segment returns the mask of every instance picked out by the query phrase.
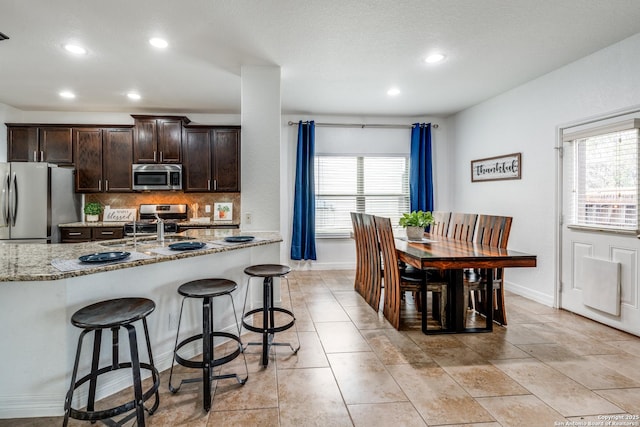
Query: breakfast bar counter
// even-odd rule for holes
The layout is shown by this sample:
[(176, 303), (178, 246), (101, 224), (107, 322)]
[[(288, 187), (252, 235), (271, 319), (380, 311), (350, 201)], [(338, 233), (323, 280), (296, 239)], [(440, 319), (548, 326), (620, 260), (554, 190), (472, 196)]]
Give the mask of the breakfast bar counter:
[[(156, 367), (161, 371), (170, 367), (181, 300), (176, 288), (187, 281), (211, 277), (230, 279), (239, 285), (233, 296), (237, 310), (242, 308), (247, 290), (247, 278), (243, 271), (249, 265), (279, 262), (281, 235), (276, 232), (250, 232), (226, 229), (193, 229), (179, 235), (166, 235), (164, 243), (151, 236), (108, 241), (66, 244), (0, 244), (0, 341), (3, 349), (0, 364), (0, 418), (56, 416), (63, 414), (64, 398), (68, 387), (80, 329), (71, 326), (70, 319), (75, 311), (94, 302), (120, 297), (145, 297), (155, 301), (156, 309), (148, 317), (150, 336)], [(100, 388), (100, 399), (130, 385), (130, 372), (108, 378)], [(104, 252), (129, 252), (128, 258), (108, 263), (80, 263), (79, 257)], [(217, 327), (222, 330), (236, 328), (233, 314), (225, 307), (214, 305), (213, 312), (225, 312), (224, 316), (216, 316)], [(201, 327), (201, 321), (194, 316), (182, 320), (181, 332), (195, 334)], [(181, 242), (198, 242), (205, 245), (196, 250), (172, 250), (169, 246)], [(225, 237), (247, 234), (255, 237), (252, 241), (236, 243), (225, 242)], [(260, 301), (259, 286), (254, 286), (248, 296), (248, 302)], [(81, 369), (91, 366), (88, 350), (81, 359)], [(100, 356), (107, 360), (110, 356), (108, 349)], [(194, 347), (193, 356), (202, 350)], [(86, 394), (80, 394), (79, 399), (86, 399)]]
[[(155, 236), (148, 236), (110, 241), (91, 242), (72, 244), (7, 244), (0, 246), (0, 282), (54, 280), (120, 269), (190, 257), (230, 251), (281, 242), (283, 238), (277, 233), (251, 232), (255, 239), (251, 241), (230, 244), (224, 241), (226, 237), (246, 234), (238, 230), (194, 229), (180, 234), (165, 236), (164, 242), (158, 242)], [(57, 261), (76, 260), (83, 255), (113, 251), (128, 252), (135, 256), (117, 263), (99, 263), (83, 266), (73, 270), (62, 270), (56, 267)], [(173, 251), (168, 247), (174, 243), (195, 241), (207, 244), (205, 248), (193, 251)]]

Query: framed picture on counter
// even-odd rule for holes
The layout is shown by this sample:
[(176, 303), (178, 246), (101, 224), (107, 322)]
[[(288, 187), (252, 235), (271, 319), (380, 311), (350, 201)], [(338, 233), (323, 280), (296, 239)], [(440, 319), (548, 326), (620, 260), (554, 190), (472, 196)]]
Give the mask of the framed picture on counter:
[(214, 221), (219, 221), (217, 222), (226, 221), (231, 222), (233, 218), (233, 203), (229, 202), (225, 202), (221, 203), (214, 203)]

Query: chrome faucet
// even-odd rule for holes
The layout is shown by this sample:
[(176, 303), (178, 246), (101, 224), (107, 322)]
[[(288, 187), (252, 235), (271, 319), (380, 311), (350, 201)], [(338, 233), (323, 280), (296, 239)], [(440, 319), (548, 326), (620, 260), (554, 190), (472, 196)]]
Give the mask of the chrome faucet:
[(157, 240), (160, 242), (164, 242), (164, 221), (159, 217), (157, 213), (156, 212), (155, 217), (157, 221)]

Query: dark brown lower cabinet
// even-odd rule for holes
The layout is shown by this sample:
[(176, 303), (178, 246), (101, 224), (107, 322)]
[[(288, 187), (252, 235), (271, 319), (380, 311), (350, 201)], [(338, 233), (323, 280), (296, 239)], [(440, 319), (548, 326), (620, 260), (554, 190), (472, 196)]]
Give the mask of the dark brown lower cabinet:
[(121, 239), (124, 235), (124, 231), (123, 227), (92, 227), (89, 226), (85, 227), (60, 227), (61, 235), (61, 243), (76, 243), (102, 240)]

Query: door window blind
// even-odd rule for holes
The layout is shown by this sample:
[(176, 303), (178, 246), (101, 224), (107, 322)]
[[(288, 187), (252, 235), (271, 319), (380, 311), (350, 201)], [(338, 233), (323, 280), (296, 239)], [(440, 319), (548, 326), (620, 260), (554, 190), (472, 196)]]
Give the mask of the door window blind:
[(573, 225), (619, 230), (638, 230), (638, 153), (639, 135), (638, 128), (605, 133), (572, 140), (573, 148), (574, 179), (573, 186)]
[(350, 212), (362, 212), (391, 218), (392, 223), (397, 224), (401, 214), (409, 211), (409, 156), (347, 156), (315, 155), (316, 223), (316, 235), (321, 236), (348, 236), (352, 229)]

